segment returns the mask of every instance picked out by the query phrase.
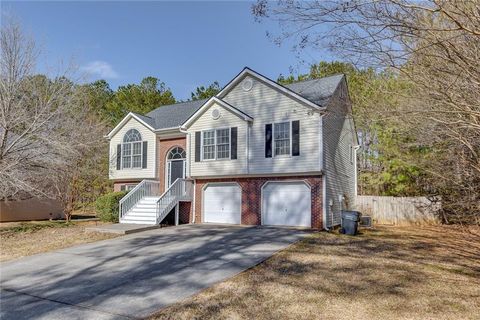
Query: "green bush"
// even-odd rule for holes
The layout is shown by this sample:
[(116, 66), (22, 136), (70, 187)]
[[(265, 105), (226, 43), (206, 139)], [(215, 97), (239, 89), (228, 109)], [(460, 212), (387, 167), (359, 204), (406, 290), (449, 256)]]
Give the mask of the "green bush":
[(98, 198), (95, 203), (96, 212), (101, 221), (108, 222), (118, 222), (119, 210), (119, 202), (127, 193), (125, 190), (120, 192), (114, 192), (108, 193)]

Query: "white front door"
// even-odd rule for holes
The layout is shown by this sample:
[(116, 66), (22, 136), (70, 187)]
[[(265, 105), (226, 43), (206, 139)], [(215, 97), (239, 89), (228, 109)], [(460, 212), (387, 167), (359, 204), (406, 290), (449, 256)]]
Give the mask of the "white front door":
[(220, 183), (218, 184), (208, 184), (203, 193), (203, 206), (204, 222), (216, 223), (241, 224), (241, 189), (239, 185), (234, 183)]
[(262, 191), (262, 224), (267, 225), (298, 226), (307, 227), (311, 227), (311, 191), (308, 185), (303, 182), (268, 182), (264, 187)]

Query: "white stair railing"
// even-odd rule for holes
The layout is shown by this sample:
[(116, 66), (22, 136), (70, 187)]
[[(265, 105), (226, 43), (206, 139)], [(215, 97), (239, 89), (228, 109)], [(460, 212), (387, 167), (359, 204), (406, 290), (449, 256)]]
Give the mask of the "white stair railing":
[(193, 180), (189, 179), (184, 179), (178, 178), (164, 193), (157, 202), (156, 217), (156, 224), (160, 224), (161, 222), (176, 205), (180, 201), (192, 201), (193, 197)]
[(139, 184), (120, 200), (119, 205), (119, 217), (120, 219), (126, 215), (142, 198), (150, 196), (159, 196), (159, 182), (151, 180), (143, 180)]

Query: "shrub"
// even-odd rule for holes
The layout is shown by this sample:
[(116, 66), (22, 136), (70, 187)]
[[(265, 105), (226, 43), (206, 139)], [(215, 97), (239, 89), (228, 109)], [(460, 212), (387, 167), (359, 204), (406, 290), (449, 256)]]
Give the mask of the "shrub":
[(108, 222), (118, 222), (119, 208), (119, 202), (127, 193), (125, 190), (120, 192), (114, 192), (108, 193), (98, 198), (95, 203), (96, 212), (101, 221)]

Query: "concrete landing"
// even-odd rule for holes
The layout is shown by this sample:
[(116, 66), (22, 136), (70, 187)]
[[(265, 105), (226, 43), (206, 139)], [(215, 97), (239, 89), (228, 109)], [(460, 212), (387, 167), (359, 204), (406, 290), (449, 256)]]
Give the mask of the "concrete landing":
[(86, 228), (85, 231), (90, 232), (112, 233), (115, 234), (129, 234), (139, 232), (160, 228), (160, 225), (140, 224), (116, 223), (117, 224), (104, 225)]

